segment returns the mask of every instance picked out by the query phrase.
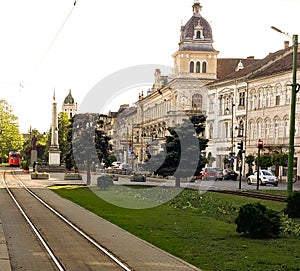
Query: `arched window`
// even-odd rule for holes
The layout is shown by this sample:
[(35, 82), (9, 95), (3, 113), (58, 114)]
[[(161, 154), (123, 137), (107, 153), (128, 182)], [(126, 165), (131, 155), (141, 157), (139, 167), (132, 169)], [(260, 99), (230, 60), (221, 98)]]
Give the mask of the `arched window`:
[(270, 136), (271, 123), (269, 119), (265, 121), (265, 138), (270, 138), (271, 134)]
[(274, 136), (275, 138), (279, 138), (279, 120), (277, 119), (275, 119), (274, 124)]
[(194, 63), (192, 60), (190, 63), (190, 73), (194, 73)]
[(202, 110), (202, 95), (198, 94), (194, 94), (192, 97), (192, 110)]
[(198, 60), (196, 63), (196, 73), (200, 73), (200, 63)]
[(207, 68), (207, 64), (208, 63), (204, 62), (202, 64), (202, 73), (206, 73)]
[(289, 119), (286, 117), (284, 120), (284, 124), (283, 122), (284, 126), (284, 130), (283, 128), (284, 134), (284, 138), (287, 138), (289, 135)]
[(201, 33), (202, 32), (198, 31), (196, 33), (196, 39), (200, 39), (201, 37)]

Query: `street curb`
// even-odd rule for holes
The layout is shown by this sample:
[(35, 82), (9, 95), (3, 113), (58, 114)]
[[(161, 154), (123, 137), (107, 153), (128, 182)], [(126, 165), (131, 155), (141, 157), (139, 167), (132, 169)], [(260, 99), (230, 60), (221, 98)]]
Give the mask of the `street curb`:
[(2, 226), (2, 223), (0, 219), (0, 271), (11, 271), (11, 267), (10, 262), (7, 245), (5, 237)]

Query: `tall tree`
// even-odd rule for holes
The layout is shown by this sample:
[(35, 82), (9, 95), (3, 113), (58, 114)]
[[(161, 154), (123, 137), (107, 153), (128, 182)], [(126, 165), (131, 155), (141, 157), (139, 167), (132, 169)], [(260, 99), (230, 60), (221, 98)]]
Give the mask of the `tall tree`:
[[(99, 115), (100, 114), (93, 114), (88, 113), (84, 114), (76, 114), (72, 122), (72, 150), (69, 152), (68, 159), (72, 160), (73, 158), (77, 165), (80, 164), (85, 164), (87, 172), (87, 185), (90, 185), (91, 181), (91, 163), (100, 163), (104, 160), (107, 159), (111, 149), (110, 141), (110, 137), (105, 134), (103, 127), (104, 124)], [(72, 154), (72, 158), (70, 157), (70, 153)]]
[(65, 161), (66, 157), (66, 155), (70, 147), (70, 143), (68, 141), (68, 130), (70, 125), (70, 121), (68, 116), (69, 115), (64, 112), (62, 112), (58, 114), (58, 140), (59, 146), (61, 153), (61, 160), (62, 162)]
[(17, 116), (14, 115), (11, 106), (4, 100), (0, 100), (0, 154), (1, 160), (8, 157), (8, 155), (9, 151), (14, 150), (20, 151), (22, 149), (23, 143), (24, 140), (22, 135), (19, 131), (18, 124), (18, 120)]
[(206, 164), (206, 159), (203, 153), (207, 146), (208, 140), (203, 137), (205, 117), (201, 116), (196, 117), (194, 116), (184, 120), (180, 125), (168, 128), (169, 136), (166, 136), (165, 153), (161, 153), (157, 156), (153, 156), (152, 166), (160, 164), (157, 162), (162, 160), (161, 155), (165, 156), (164, 162), (160, 166), (159, 165), (153, 173), (164, 176), (175, 176), (175, 185), (180, 187), (180, 178), (192, 177), (195, 174), (199, 173)]

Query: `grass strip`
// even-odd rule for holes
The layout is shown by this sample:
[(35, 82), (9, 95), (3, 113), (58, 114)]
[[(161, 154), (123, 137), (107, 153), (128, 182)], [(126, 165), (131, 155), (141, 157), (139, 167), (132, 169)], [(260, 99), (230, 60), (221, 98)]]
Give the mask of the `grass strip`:
[[(234, 220), (238, 213), (239, 207), (247, 203), (260, 202), (268, 207), (278, 211), (282, 211), (286, 203), (274, 202), (224, 194), (210, 193), (199, 194), (199, 191), (185, 190), (169, 202), (153, 208), (143, 209), (136, 209), (122, 208), (108, 203), (94, 193), (88, 187), (60, 186), (50, 188), (61, 196), (74, 202), (115, 224), (125, 229), (133, 234), (190, 263), (205, 271), (235, 270), (252, 271), (262, 270), (267, 271), (291, 271), (300, 270), (300, 243), (299, 237), (290, 236), (266, 240), (258, 240), (248, 239), (238, 234)], [(120, 193), (121, 200), (129, 197)]]

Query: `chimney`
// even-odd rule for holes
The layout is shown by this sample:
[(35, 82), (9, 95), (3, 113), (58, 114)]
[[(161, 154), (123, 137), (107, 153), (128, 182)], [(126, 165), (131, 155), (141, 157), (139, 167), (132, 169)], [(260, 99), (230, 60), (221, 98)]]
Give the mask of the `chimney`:
[(284, 41), (284, 49), (288, 48), (289, 46), (289, 41)]
[(255, 57), (253, 56), (248, 56), (247, 59), (255, 59)]

